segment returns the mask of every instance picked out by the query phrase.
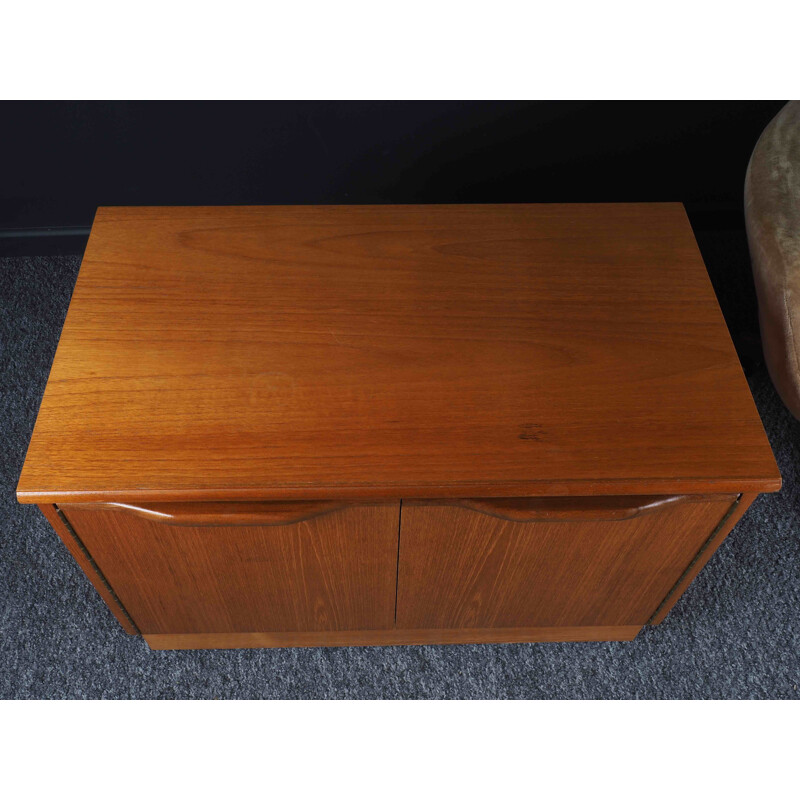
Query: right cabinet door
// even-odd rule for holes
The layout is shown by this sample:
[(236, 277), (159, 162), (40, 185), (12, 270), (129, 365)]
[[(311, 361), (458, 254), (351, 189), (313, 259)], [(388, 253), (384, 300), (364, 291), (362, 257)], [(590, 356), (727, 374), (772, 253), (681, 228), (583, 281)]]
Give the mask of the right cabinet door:
[(628, 625), (644, 625), (731, 510), (736, 495), (717, 496), (506, 499), (402, 502), (399, 558), (397, 624), (401, 628), (497, 628)]

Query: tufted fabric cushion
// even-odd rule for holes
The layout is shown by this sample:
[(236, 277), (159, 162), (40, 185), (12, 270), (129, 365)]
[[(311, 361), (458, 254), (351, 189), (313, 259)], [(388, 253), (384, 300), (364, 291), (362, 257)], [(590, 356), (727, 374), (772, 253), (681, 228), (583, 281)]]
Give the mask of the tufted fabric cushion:
[(758, 302), (762, 340), (766, 363), (779, 395), (794, 416), (800, 419), (800, 101), (792, 101), (785, 106), (768, 125), (757, 142), (748, 167), (745, 183), (745, 216)]

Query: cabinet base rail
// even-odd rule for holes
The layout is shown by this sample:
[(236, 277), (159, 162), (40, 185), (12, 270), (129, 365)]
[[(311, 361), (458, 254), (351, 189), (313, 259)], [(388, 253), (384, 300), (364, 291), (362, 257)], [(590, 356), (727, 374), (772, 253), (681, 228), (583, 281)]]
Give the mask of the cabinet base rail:
[(556, 642), (603, 641), (628, 641), (634, 639), (642, 626), (622, 626), (446, 629), (428, 629), (424, 630), (398, 629), (350, 631), (275, 632), (144, 634), (144, 638), (152, 650), (268, 648), (293, 647), (376, 646), (440, 644)]

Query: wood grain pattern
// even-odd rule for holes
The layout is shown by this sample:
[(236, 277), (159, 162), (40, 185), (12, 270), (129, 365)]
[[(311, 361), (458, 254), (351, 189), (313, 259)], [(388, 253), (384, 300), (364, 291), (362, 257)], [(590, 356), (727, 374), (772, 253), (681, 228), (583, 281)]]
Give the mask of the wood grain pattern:
[(295, 632), (212, 634), (149, 634), (143, 636), (152, 650), (300, 647), (343, 646), (375, 646), (444, 644), (535, 642), (626, 641), (634, 639), (640, 628), (636, 626), (616, 626), (612, 627), (493, 629), (408, 630), (341, 631), (333, 632)]
[(778, 472), (682, 206), (676, 204), (160, 208), (99, 208), (17, 490), (21, 502), (160, 502), (372, 498), (664, 494), (771, 491), (781, 486)]
[(394, 622), (399, 508), (396, 504), (346, 508), (287, 526), (211, 527), (176, 526), (156, 522), (117, 510), (94, 510), (63, 505), (62, 509), (143, 634), (168, 633), (226, 633), (256, 631), (324, 631), (391, 628)]
[(60, 515), (56, 507), (52, 505), (42, 504), (39, 508), (84, 573), (127, 634), (135, 635), (139, 633), (130, 616), (117, 597), (80, 539), (74, 531), (70, 529)]
[(667, 615), (702, 569), (707, 563), (758, 495), (752, 494), (742, 494), (737, 505), (731, 509), (729, 516), (723, 519), (721, 524), (712, 534), (697, 554), (687, 569), (656, 610), (652, 618), (647, 623), (651, 625), (657, 625), (663, 622)]
[(463, 508), (403, 503), (398, 581), (397, 624), (402, 629), (591, 626), (641, 626), (647, 622), (737, 497), (727, 496), (667, 506), (658, 512), (623, 520), (540, 522), (513, 522)]

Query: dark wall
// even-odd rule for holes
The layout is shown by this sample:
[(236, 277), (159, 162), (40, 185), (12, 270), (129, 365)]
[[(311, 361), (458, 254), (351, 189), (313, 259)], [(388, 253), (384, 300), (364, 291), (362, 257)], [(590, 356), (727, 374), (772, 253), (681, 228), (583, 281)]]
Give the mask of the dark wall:
[(782, 105), (782, 101), (736, 102), (111, 102), (4, 102), (0, 106), (0, 237), (7, 244), (30, 228), (88, 228), (98, 204), (199, 204), (643, 201), (676, 200), (685, 202), (695, 227), (740, 227), (743, 177), (749, 155), (761, 130)]

